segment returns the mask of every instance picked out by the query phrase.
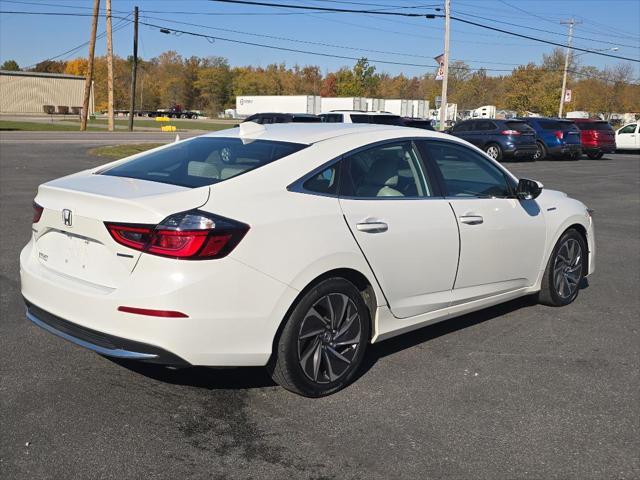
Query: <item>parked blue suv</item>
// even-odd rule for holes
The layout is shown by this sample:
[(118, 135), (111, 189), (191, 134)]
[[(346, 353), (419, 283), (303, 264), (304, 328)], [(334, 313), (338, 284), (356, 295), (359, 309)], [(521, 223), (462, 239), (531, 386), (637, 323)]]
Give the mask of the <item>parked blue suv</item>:
[(476, 119), (459, 122), (447, 132), (463, 139), (482, 149), (493, 159), (500, 161), (505, 158), (532, 160), (537, 152), (535, 131), (524, 122), (520, 120)]
[(580, 131), (573, 121), (562, 119), (542, 117), (528, 117), (518, 119), (525, 122), (536, 131), (536, 138), (537, 151), (535, 157), (536, 160), (541, 160), (547, 157), (566, 158), (577, 160), (580, 156), (582, 152), (580, 136)]

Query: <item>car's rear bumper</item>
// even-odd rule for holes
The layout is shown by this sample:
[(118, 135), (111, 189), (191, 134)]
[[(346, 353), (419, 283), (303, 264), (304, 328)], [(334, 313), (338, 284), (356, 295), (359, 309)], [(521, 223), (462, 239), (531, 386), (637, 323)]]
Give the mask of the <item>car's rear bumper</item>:
[(549, 148), (548, 150), (551, 155), (555, 155), (578, 154), (582, 153), (582, 146), (579, 144), (566, 144), (562, 145), (557, 145)]
[(537, 151), (537, 147), (535, 143), (531, 145), (517, 145), (512, 147), (508, 146), (504, 151), (504, 156), (508, 158), (533, 158)]
[(124, 359), (135, 360), (166, 365), (181, 366), (189, 366), (188, 362), (174, 354), (158, 347), (93, 330), (67, 321), (48, 312), (38, 307), (25, 299), (26, 307), (26, 315), (28, 319), (41, 328), (57, 336), (102, 355)]
[(583, 152), (588, 153), (593, 152), (614, 153), (616, 149), (616, 144), (603, 144), (601, 145), (583, 145), (582, 148)]
[[(31, 242), (22, 250), (20, 258), (21, 292), (27, 303), (31, 320), (45, 330), (104, 355), (121, 356), (160, 363), (223, 366), (265, 365), (271, 354), (274, 336), (289, 307), (300, 292), (229, 257), (209, 262), (188, 262), (143, 255), (128, 279), (116, 289), (107, 290), (57, 273), (41, 263)], [(184, 312), (187, 318), (172, 318), (134, 314), (118, 311), (119, 306)]]

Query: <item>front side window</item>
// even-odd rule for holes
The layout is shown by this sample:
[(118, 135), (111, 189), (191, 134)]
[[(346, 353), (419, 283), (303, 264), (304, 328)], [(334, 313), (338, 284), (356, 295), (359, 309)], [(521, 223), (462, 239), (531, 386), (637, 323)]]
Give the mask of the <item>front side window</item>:
[(631, 134), (635, 133), (636, 125), (637, 124), (632, 124), (628, 125), (619, 130), (618, 134)]
[(454, 126), (452, 131), (456, 133), (462, 132), (466, 132), (471, 130), (471, 122), (464, 122)]
[(488, 131), (495, 130), (496, 126), (493, 122), (489, 121), (476, 121), (475, 123), (476, 125), (475, 130), (484, 131)]
[(420, 197), (431, 196), (433, 191), (422, 170), (420, 157), (417, 149), (412, 141), (399, 141), (370, 148), (347, 157), (341, 163), (341, 182), (340, 195), (351, 197)]
[(294, 143), (259, 140), (244, 143), (238, 138), (210, 137), (200, 137), (172, 145), (159, 151), (151, 152), (103, 171), (99, 174), (139, 179), (188, 187), (197, 187), (213, 184), (236, 176), (292, 154), (308, 146)]
[(442, 142), (431, 142), (427, 141), (424, 146), (428, 155), (440, 169), (448, 196), (457, 197), (479, 197), (486, 198), (497, 197), (502, 198), (511, 196), (511, 188), (503, 172), (486, 158), (479, 153), (465, 146)]

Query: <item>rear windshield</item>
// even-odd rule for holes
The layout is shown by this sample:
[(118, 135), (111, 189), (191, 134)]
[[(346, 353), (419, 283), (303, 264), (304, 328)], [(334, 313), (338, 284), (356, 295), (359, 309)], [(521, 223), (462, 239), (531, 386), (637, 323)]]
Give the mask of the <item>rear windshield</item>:
[(188, 187), (197, 187), (214, 184), (257, 168), (301, 150), (307, 146), (302, 144), (257, 140), (244, 143), (239, 138), (201, 137), (179, 143), (158, 151), (152, 152), (104, 171), (99, 174), (139, 179)]
[(609, 131), (613, 130), (611, 126), (608, 122), (603, 121), (601, 122), (576, 122), (580, 130), (593, 130), (604, 131), (609, 130)]
[(510, 130), (515, 130), (521, 132), (525, 132), (529, 133), (533, 132), (533, 129), (528, 125), (524, 122), (520, 121), (506, 121), (505, 124), (506, 128)]

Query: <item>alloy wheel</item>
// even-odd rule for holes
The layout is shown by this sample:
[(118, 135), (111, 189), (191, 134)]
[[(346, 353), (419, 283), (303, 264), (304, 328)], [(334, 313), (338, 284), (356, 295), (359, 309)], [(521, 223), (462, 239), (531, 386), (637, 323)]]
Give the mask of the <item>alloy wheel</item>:
[(322, 297), (316, 301), (308, 311), (300, 325), (298, 336), (298, 358), (300, 366), (306, 377), (311, 381), (322, 384), (333, 382), (345, 375), (357, 354), (360, 342), (362, 329), (362, 319), (355, 304), (347, 295), (340, 293), (332, 293)]
[(542, 146), (539, 144), (537, 144), (536, 149), (536, 151), (533, 157), (535, 161), (536, 160), (539, 160), (542, 156)]
[(499, 157), (499, 152), (498, 147), (494, 146), (491, 146), (487, 148), (486, 152), (491, 158), (495, 160), (496, 159)]
[(557, 252), (554, 264), (553, 275), (554, 286), (558, 295), (564, 299), (570, 298), (574, 295), (578, 288), (582, 270), (582, 248), (579, 242), (573, 238), (569, 238), (560, 246)]

